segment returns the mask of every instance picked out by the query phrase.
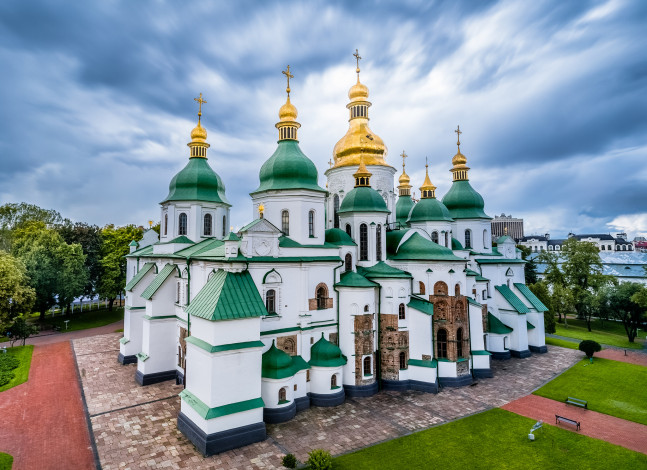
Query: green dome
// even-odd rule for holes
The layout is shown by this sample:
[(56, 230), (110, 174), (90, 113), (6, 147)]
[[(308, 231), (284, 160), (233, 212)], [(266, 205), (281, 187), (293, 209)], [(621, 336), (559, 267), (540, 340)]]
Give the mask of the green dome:
[(396, 204), (396, 221), (404, 225), (406, 224), (410, 211), (414, 207), (414, 203), (410, 196), (400, 196)]
[(344, 198), (338, 211), (339, 214), (349, 212), (382, 212), (389, 213), (389, 211), (384, 200), (377, 191), (367, 186), (359, 186), (350, 191)]
[(290, 355), (276, 347), (273, 340), (271, 347), (262, 356), (262, 377), (278, 379), (295, 375), (292, 370), (292, 359)]
[(435, 198), (424, 198), (415, 204), (408, 217), (407, 222), (443, 221), (452, 222), (453, 220), (446, 206)]
[(403, 243), (399, 247), (396, 253), (389, 256), (389, 259), (396, 260), (438, 260), (457, 261), (464, 260), (454, 255), (452, 251), (448, 248), (443, 247), (422, 236), (417, 232), (412, 235)]
[(357, 246), (351, 237), (344, 231), (340, 229), (336, 228), (332, 228), (325, 231), (325, 242), (327, 242), (339, 246)]
[(305, 189), (322, 192), (326, 191), (318, 185), (318, 173), (315, 165), (300, 149), (297, 141), (291, 140), (283, 140), (278, 142), (278, 147), (272, 156), (263, 164), (259, 173), (260, 185), (252, 194), (263, 191), (272, 190), (299, 189)]
[(322, 336), (311, 348), (311, 357), (309, 364), (313, 366), (330, 367), (335, 367), (345, 365), (347, 361), (343, 356), (339, 347), (331, 343), (325, 339), (322, 332)]
[(222, 203), (230, 205), (225, 196), (225, 187), (220, 177), (213, 170), (208, 163), (206, 158), (195, 157), (190, 159), (186, 166), (178, 173), (174, 176), (169, 185), (169, 193), (162, 203), (173, 201), (197, 201)]
[(492, 219), (484, 211), (484, 201), (481, 195), (472, 188), (468, 180), (454, 181), (451, 188), (443, 198), (442, 202), (449, 211), (452, 218), (457, 219)]
[(452, 249), (453, 250), (464, 250), (464, 248), (462, 245), (456, 238), (452, 237), (451, 241)]

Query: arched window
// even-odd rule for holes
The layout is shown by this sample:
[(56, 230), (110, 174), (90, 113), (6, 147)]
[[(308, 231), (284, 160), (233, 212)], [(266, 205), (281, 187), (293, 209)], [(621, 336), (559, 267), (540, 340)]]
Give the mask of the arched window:
[(605, 246), (603, 244), (601, 247), (601, 250), (605, 250)]
[(449, 248), (448, 241), (448, 232), (445, 232), (444, 237), (444, 246)]
[(405, 315), (405, 307), (404, 303), (401, 303), (399, 306), (398, 316), (399, 320), (403, 320), (406, 318)]
[(168, 215), (166, 212), (164, 215), (164, 235), (167, 235), (168, 231)]
[(176, 303), (180, 304), (179, 303), (181, 298), (181, 285), (179, 281), (177, 283), (176, 301)]
[(336, 374), (335, 374), (331, 376), (331, 389), (333, 389), (337, 387), (337, 378)]
[(178, 235), (187, 235), (187, 226), (188, 224), (187, 217), (186, 213), (181, 213), (179, 216), (178, 231)]
[(442, 281), (439, 281), (435, 283), (434, 288), (434, 295), (448, 295), (448, 287), (446, 283)]
[(309, 233), (309, 237), (313, 237), (315, 236), (314, 232), (315, 232), (314, 226), (315, 212), (311, 210), (308, 215)]
[(466, 231), (465, 229), (465, 247), (466, 249), (470, 249), (472, 248), (471, 237), (471, 232), (468, 228)]
[(289, 211), (287, 210), (283, 210), (282, 213), (282, 232), (283, 232), (285, 236), (289, 236)]
[(268, 314), (275, 314), (276, 312), (276, 293), (274, 289), (270, 289), (266, 291), (265, 301)]
[(447, 331), (444, 329), (440, 329), (437, 334), (437, 358), (447, 358)]
[(345, 229), (346, 233), (350, 236), (352, 237), (352, 231), (351, 226), (350, 224), (346, 224)]
[(455, 286), (455, 296), (460, 296), (460, 284), (457, 283)]
[(487, 230), (484, 229), (483, 232), (483, 244), (484, 248), (487, 248), (489, 244), (487, 242)]
[(439, 239), (438, 237), (438, 233), (437, 231), (433, 231), (431, 237), (432, 242), (437, 243), (438, 243)]
[(352, 255), (349, 253), (348, 252), (345, 256), (345, 271), (352, 271)]
[(319, 286), (316, 291), (316, 295), (317, 309), (325, 309), (326, 307), (327, 295), (327, 291), (325, 287), (323, 286)]
[(365, 376), (372, 375), (371, 358), (369, 357), (365, 357), (363, 361), (363, 373)]
[(278, 397), (279, 399), (279, 403), (281, 403), (287, 401), (286, 390), (285, 386), (284, 388), (283, 386), (279, 391)]
[(333, 204), (334, 224), (334, 228), (339, 228), (340, 224), (338, 210), (339, 212), (339, 197), (336, 193), (333, 198)]
[(211, 236), (212, 234), (212, 215), (210, 214), (205, 214), (204, 217), (204, 223), (203, 232), (205, 236)]
[(360, 260), (368, 260), (368, 232), (366, 224), (360, 224)]
[(381, 241), (382, 235), (382, 229), (381, 224), (377, 224), (376, 235), (376, 257), (377, 261), (381, 261), (382, 255), (382, 245)]
[(457, 345), (457, 355), (459, 358), (463, 357), (463, 332), (462, 328), (458, 328), (456, 335)]
[(364, 312), (369, 312), (369, 306), (368, 304), (364, 306)]
[(399, 368), (402, 370), (407, 368), (406, 353), (404, 352), (400, 352), (399, 357)]
[(424, 282), (420, 281), (419, 282), (419, 294), (423, 294), (423, 296), (426, 292), (425, 291), (425, 286)]
[(223, 215), (222, 222), (222, 234), (223, 238), (225, 237), (227, 233), (226, 230), (227, 230), (226, 217), (227, 216)]

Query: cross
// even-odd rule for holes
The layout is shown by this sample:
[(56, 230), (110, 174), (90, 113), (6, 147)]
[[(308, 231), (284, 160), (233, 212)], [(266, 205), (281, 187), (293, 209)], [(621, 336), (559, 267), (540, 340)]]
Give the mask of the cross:
[(329, 163), (330, 168), (332, 168), (333, 164), (332, 159), (330, 159), (328, 163)]
[(405, 164), (405, 158), (409, 157), (408, 156), (408, 154), (407, 156), (404, 150), (403, 150), (402, 154), (400, 156), (402, 157), (403, 161), (403, 170), (404, 172)]
[(291, 74), (290, 73), (290, 66), (288, 65), (286, 71), (282, 71), (283, 74), (286, 75), (287, 79), (287, 86), (286, 91), (289, 98), (290, 90), (291, 92), (289, 83), (290, 82), (290, 78), (294, 78), (295, 77)]
[(359, 65), (359, 60), (360, 60), (363, 58), (359, 55), (358, 50), (357, 48), (356, 51), (353, 55), (356, 59), (357, 63), (357, 67), (356, 71), (359, 75), (360, 70)]
[(453, 131), (456, 133), (457, 133), (457, 145), (461, 146), (460, 145), (460, 134), (462, 134), (462, 132), (460, 130), (460, 126), (457, 126), (457, 130)]
[(425, 160), (426, 165), (425, 163), (425, 166), (427, 170), (428, 168), (428, 158), (426, 155)]
[(199, 111), (198, 115), (200, 119), (201, 116), (201, 107), (203, 103), (207, 103), (207, 101), (202, 98), (202, 93), (200, 93), (199, 98), (194, 98), (194, 102), (195, 101), (199, 103)]

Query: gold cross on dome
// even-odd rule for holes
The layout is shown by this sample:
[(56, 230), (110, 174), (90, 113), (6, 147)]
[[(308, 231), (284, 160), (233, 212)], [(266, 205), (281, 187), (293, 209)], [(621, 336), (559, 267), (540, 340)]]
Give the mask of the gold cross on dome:
[(332, 168), (333, 164), (332, 159), (330, 159), (328, 163), (329, 163), (330, 168)]
[(400, 156), (402, 157), (403, 161), (403, 170), (404, 172), (405, 164), (405, 159), (409, 156), (405, 153), (404, 149), (402, 153)]
[(195, 101), (199, 103), (199, 111), (198, 116), (200, 117), (202, 113), (201, 112), (201, 107), (203, 103), (207, 103), (207, 101), (206, 100), (202, 98), (202, 94), (201, 92), (198, 98), (194, 98), (194, 102)]
[(460, 146), (460, 134), (462, 134), (462, 131), (460, 131), (460, 126), (457, 126), (457, 130), (453, 131), (456, 133), (457, 133), (457, 145)]
[(358, 49), (356, 49), (355, 53), (352, 55), (356, 58), (357, 66), (356, 72), (359, 74), (360, 70), (359, 65), (359, 60), (363, 59), (362, 58), (359, 54)]
[(287, 78), (287, 86), (286, 91), (289, 98), (290, 90), (290, 78), (294, 78), (295, 77), (291, 74), (290, 73), (290, 67), (291, 66), (287, 65), (287, 70), (282, 72)]

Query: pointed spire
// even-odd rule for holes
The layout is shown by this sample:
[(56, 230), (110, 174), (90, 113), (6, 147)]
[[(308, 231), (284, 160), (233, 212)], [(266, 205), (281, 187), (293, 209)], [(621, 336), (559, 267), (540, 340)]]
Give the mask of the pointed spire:
[(201, 125), (201, 118), (202, 114), (201, 109), (201, 105), (208, 102), (202, 97), (202, 93), (200, 93), (198, 98), (193, 99), (199, 104), (198, 121), (197, 126), (191, 131), (191, 142), (186, 145), (190, 147), (190, 158), (206, 158), (207, 150), (210, 146), (206, 141), (207, 131)]
[(435, 198), (435, 191), (436, 187), (431, 183), (429, 176), (427, 158), (426, 156), (426, 162), (425, 166), (426, 170), (426, 176), (424, 181), (421, 187), (420, 186), (421, 196), (423, 199), (430, 198)]
[(457, 145), (458, 149), (456, 154), (452, 160), (453, 168), (450, 170), (453, 174), (453, 181), (461, 181), (468, 180), (468, 172), (469, 168), (466, 164), (467, 159), (460, 151), (460, 134), (463, 134), (458, 125), (457, 130), (453, 131), (457, 134)]
[(360, 164), (356, 173), (354, 173), (355, 180), (356, 182), (355, 187), (370, 186), (370, 178), (372, 175), (367, 169), (364, 163), (363, 155), (360, 159)]

